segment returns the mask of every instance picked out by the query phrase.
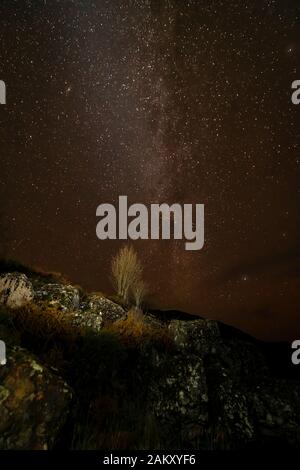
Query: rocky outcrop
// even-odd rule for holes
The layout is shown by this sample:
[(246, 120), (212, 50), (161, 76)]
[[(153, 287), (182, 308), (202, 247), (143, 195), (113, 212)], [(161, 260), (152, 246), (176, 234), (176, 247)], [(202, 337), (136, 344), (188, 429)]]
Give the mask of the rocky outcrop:
[(167, 354), (158, 352), (152, 354), (152, 362), (157, 373), (150, 382), (149, 391), (149, 406), (165, 428), (167, 436), (172, 430), (183, 445), (198, 448), (222, 448), (229, 449), (242, 448), (258, 442), (262, 445), (272, 441), (285, 445), (300, 446), (300, 382), (276, 379), (271, 376), (264, 357), (255, 344), (235, 339), (225, 339), (221, 336), (217, 322), (202, 319), (193, 321), (170, 321), (169, 330), (176, 346), (175, 352)]
[(172, 429), (172, 435), (182, 442), (190, 444), (201, 436), (208, 424), (208, 398), (205, 372), (203, 360), (194, 354), (184, 354), (180, 352), (170, 355), (158, 354), (154, 355), (154, 360), (153, 364), (155, 372), (153, 374), (149, 384), (148, 404), (149, 408), (154, 414), (163, 428), (165, 433), (170, 439), (170, 432)]
[(72, 396), (71, 390), (64, 381), (52, 373), (37, 360), (34, 356), (23, 349), (16, 347), (8, 349), (6, 366), (0, 366), (0, 449), (25, 449), (39, 450), (51, 448), (61, 427), (64, 423), (69, 410)]
[(186, 445), (198, 442), (208, 428), (209, 422), (209, 415), (208, 392), (204, 360), (205, 356), (213, 351), (214, 345), (220, 340), (220, 334), (217, 323), (212, 321), (199, 319), (194, 321), (173, 320), (168, 323), (168, 330), (175, 347), (174, 352), (168, 354), (157, 351), (153, 352), (151, 359), (154, 372), (149, 385), (149, 407), (165, 429), (167, 435), (172, 428), (172, 434)]
[(189, 350), (194, 352), (207, 354), (207, 353), (212, 351), (215, 346), (220, 340), (220, 334), (217, 322), (209, 320), (200, 319), (192, 321), (172, 320), (169, 324), (168, 328), (174, 342), (179, 349), (187, 351)]
[(34, 303), (47, 302), (51, 306), (55, 307), (62, 311), (73, 311), (79, 307), (79, 290), (75, 287), (71, 285), (64, 285), (56, 283), (43, 283), (38, 289), (34, 291)]
[[(2, 303), (16, 308), (30, 301), (41, 307), (44, 315), (53, 314), (53, 309), (46, 306), (55, 307), (77, 332), (80, 330), (77, 354), (75, 362), (70, 362), (70, 348), (74, 339), (66, 347), (66, 358), (60, 335), (59, 351), (52, 349), (56, 339), (51, 337), (52, 344), (51, 355), (57, 358), (64, 374), (65, 361), (76, 367), (76, 362), (81, 360), (79, 369), (69, 370), (67, 376), (78, 395), (82, 397), (88, 389), (76, 390), (76, 377), (86, 374), (79, 384), (92, 383), (93, 387), (98, 387), (96, 379), (100, 373), (100, 390), (106, 377), (110, 377), (104, 388), (106, 393), (118, 397), (119, 402), (126, 401), (129, 412), (138, 395), (141, 403), (140, 420), (149, 415), (154, 417), (166, 448), (232, 449), (273, 444), (300, 447), (300, 382), (273, 376), (262, 351), (255, 340), (245, 337), (233, 329), (225, 335), (223, 326), (215, 321), (203, 319), (169, 319), (156, 313), (130, 315), (120, 306), (103, 296), (95, 294), (82, 294), (78, 288), (40, 279), (33, 279), (22, 274), (11, 273), (0, 277)], [(9, 345), (6, 366), (0, 366), (0, 447), (10, 449), (36, 449), (51, 448), (70, 408), (71, 388), (48, 368), (43, 366), (32, 354), (20, 348)], [(4, 334), (1, 339), (9, 338), (9, 323), (2, 323)], [(126, 365), (119, 368), (117, 363), (122, 358), (126, 357)], [(125, 405), (125, 412), (119, 421), (125, 422), (128, 413)], [(40, 338), (35, 347), (40, 347), (41, 332), (36, 328)], [(134, 389), (135, 380), (139, 383), (138, 390)], [(105, 327), (117, 322), (111, 329)], [(64, 334), (64, 341), (68, 341), (68, 335)], [(88, 361), (93, 367), (85, 367)], [(120, 350), (115, 351), (117, 342)], [(8, 319), (12, 312), (8, 309)]]
[(20, 273), (16, 272), (6, 273), (0, 277), (0, 302), (5, 305), (11, 308), (18, 308), (23, 306), (29, 303), (33, 298), (34, 294), (32, 284), (29, 280), (25, 274)]
[(86, 296), (84, 300), (80, 304), (78, 309), (74, 313), (72, 323), (77, 326), (91, 329), (95, 332), (99, 332), (103, 327), (105, 325), (113, 322), (123, 317), (126, 313), (122, 307), (104, 297), (99, 296), (95, 294), (91, 294)]
[(252, 401), (254, 414), (256, 419), (261, 438), (268, 442), (283, 440), (291, 446), (295, 447), (299, 447), (300, 441), (300, 401), (299, 397), (300, 393), (299, 387), (299, 383), (287, 382), (286, 380), (269, 378), (256, 386), (253, 391)]

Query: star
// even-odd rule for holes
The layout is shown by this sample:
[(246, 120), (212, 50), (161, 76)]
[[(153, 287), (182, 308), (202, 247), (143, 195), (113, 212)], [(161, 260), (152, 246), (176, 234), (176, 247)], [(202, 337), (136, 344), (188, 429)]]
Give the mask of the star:
[[(8, 104), (3, 107), (0, 190), (1, 242), (7, 258), (61, 272), (88, 289), (111, 293), (109, 265), (121, 244), (100, 242), (95, 234), (96, 208), (103, 203), (116, 204), (120, 195), (127, 195), (130, 204), (205, 204), (204, 247), (197, 253), (186, 253), (183, 244), (168, 241), (150, 240), (133, 243), (140, 255), (155, 305), (165, 308), (173, 307), (234, 324), (257, 335), (300, 332), (297, 317), (300, 305), (297, 260), (300, 221), (299, 150), (300, 107), (291, 108), (290, 83), (300, 78), (299, 32), (300, 0), (268, 0), (247, 8), (236, 0), (213, 2), (158, 2), (146, 0), (111, 2), (39, 2), (0, 2), (2, 78), (8, 89)], [(267, 305), (270, 310), (269, 323), (262, 332), (262, 323), (254, 322), (250, 310), (259, 310)]]
[(68, 96), (72, 91), (72, 85), (68, 85), (65, 89), (65, 95)]

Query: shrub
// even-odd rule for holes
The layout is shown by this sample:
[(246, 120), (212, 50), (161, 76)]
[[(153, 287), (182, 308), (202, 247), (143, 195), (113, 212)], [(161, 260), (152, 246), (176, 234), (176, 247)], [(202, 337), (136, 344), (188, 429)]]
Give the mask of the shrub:
[(58, 344), (62, 344), (66, 350), (73, 345), (81, 333), (79, 329), (74, 327), (70, 321), (67, 314), (62, 312), (55, 306), (49, 306), (46, 301), (38, 304), (31, 303), (21, 308), (10, 312), (11, 317), (14, 327), (21, 333), (23, 344), (38, 353), (43, 353)]
[(119, 334), (127, 347), (136, 347), (143, 348), (147, 346), (147, 343), (156, 343), (156, 344), (169, 347), (173, 344), (167, 328), (163, 327), (161, 324), (157, 325), (145, 316), (140, 309), (132, 308), (127, 314), (126, 318), (121, 318), (108, 327), (107, 326), (107, 331), (115, 332)]
[(132, 287), (131, 291), (133, 296), (134, 304), (137, 309), (140, 309), (145, 299), (145, 297), (148, 291), (147, 285), (142, 279), (138, 279)]
[(112, 278), (116, 291), (118, 295), (123, 301), (126, 306), (129, 302), (130, 292), (134, 285), (141, 280), (142, 270), (142, 266), (138, 258), (137, 254), (133, 248), (129, 246), (124, 246), (119, 252), (112, 260)]

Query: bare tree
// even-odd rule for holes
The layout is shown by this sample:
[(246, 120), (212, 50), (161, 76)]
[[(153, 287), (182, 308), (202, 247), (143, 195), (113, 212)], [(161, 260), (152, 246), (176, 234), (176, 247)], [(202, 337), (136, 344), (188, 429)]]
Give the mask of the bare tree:
[(141, 279), (138, 279), (134, 284), (131, 289), (132, 297), (133, 295), (134, 303), (136, 308), (139, 309), (142, 305), (148, 292), (148, 287), (146, 283)]
[(124, 246), (112, 260), (112, 272), (113, 282), (118, 295), (126, 305), (129, 301), (130, 292), (133, 290), (133, 286), (141, 280), (142, 270), (142, 266), (140, 261), (135, 250), (130, 246)]

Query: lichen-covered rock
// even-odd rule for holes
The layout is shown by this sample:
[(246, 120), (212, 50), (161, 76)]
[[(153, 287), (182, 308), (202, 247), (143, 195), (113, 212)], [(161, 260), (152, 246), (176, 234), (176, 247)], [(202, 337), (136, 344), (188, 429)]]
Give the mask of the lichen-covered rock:
[(169, 327), (169, 331), (176, 345), (181, 348), (196, 351), (200, 353), (208, 353), (220, 339), (220, 334), (217, 322), (212, 320), (199, 319), (199, 320), (190, 321), (176, 320), (171, 320)]
[(288, 383), (286, 380), (269, 378), (256, 386), (252, 392), (253, 404), (253, 409), (260, 435), (262, 440), (267, 441), (279, 441), (287, 443), (294, 447), (300, 447), (300, 384), (295, 382)]
[(25, 274), (15, 272), (3, 274), (0, 278), (0, 302), (5, 305), (13, 309), (21, 307), (27, 304), (32, 300), (33, 296), (33, 289), (31, 283)]
[(199, 438), (208, 424), (208, 398), (205, 372), (202, 359), (194, 354), (186, 354), (179, 350), (177, 353), (171, 355), (158, 353), (154, 354), (154, 365), (155, 372), (149, 386), (149, 393), (148, 397), (150, 404), (150, 408), (159, 421), (161, 425), (170, 430), (180, 437), (181, 442), (190, 444)]
[(225, 339), (221, 336), (217, 322), (202, 320), (189, 321), (173, 320), (169, 324), (169, 330), (175, 345), (175, 351), (153, 351), (142, 359), (151, 363), (153, 367), (149, 382), (148, 405), (158, 420), (165, 436), (180, 436), (180, 445), (191, 446), (195, 448), (237, 449), (267, 441), (280, 442), (284, 445), (300, 446), (300, 383), (273, 379), (263, 356), (256, 344), (235, 338)]
[(63, 311), (71, 311), (79, 307), (79, 290), (75, 287), (71, 285), (65, 285), (54, 283), (48, 283), (43, 285), (35, 291), (34, 296), (34, 302), (38, 303), (40, 301), (47, 302), (51, 306), (53, 306)]
[[(132, 310), (127, 312), (119, 305), (101, 295), (91, 294), (82, 296), (76, 287), (45, 281), (45, 277), (35, 274), (28, 279), (24, 274), (11, 273), (0, 276), (0, 301), (10, 307), (18, 308), (30, 301), (37, 305), (37, 309), (32, 309), (32, 322), (40, 319), (33, 313), (41, 311), (45, 316), (57, 314), (55, 309), (47, 308), (47, 303), (65, 313), (54, 318), (63, 318), (71, 327), (69, 331), (80, 329), (78, 346), (88, 344), (88, 356), (83, 355), (83, 363), (94, 355), (96, 365), (100, 363), (102, 371), (114, 378), (109, 385), (124, 407), (124, 421), (131, 410), (132, 402), (139, 400), (140, 414), (134, 418), (139, 426), (144, 426), (143, 419), (149, 415), (158, 425), (165, 448), (240, 449), (249, 446), (257, 446), (282, 444), (300, 448), (300, 382), (274, 377), (265, 356), (265, 346), (253, 339), (215, 321), (203, 319), (172, 319), (157, 312), (145, 313)], [(7, 342), (7, 364), (0, 367), (0, 448), (11, 449), (36, 449), (51, 448), (66, 417), (71, 400), (71, 391), (64, 381), (38, 363), (30, 353), (11, 345), (24, 339), (23, 322), (17, 322), (12, 330), (10, 321), (15, 313), (17, 318), (23, 312), (13, 312), (2, 306), (6, 321), (0, 322), (0, 338)], [(97, 335), (104, 327), (121, 319), (111, 330), (120, 337), (114, 338), (122, 349), (126, 358), (126, 367), (120, 371), (111, 359), (111, 354), (102, 354), (106, 336)], [(74, 347), (72, 334), (70, 343), (66, 336), (66, 362), (62, 340), (56, 352), (52, 347), (50, 365), (59, 363), (63, 374), (69, 358), (69, 347)], [(30, 328), (30, 341), (24, 344), (29, 348), (36, 330), (40, 335), (40, 329)], [(68, 380), (73, 380), (77, 373), (72, 363)], [(73, 385), (79, 398), (83, 393), (75, 379)], [(97, 369), (92, 367), (92, 373), (86, 373), (89, 381)], [(92, 330), (91, 338), (85, 330)], [(79, 350), (79, 359), (85, 348)], [(16, 324), (20, 331), (15, 332)], [(43, 350), (41, 357), (46, 358)]]
[(111, 323), (125, 316), (125, 311), (122, 307), (108, 299), (104, 297), (101, 297), (95, 294), (91, 294), (81, 303), (78, 309), (74, 312), (73, 319), (73, 323), (77, 326), (93, 329), (95, 332), (100, 331), (103, 326), (108, 323)]
[(234, 376), (229, 369), (225, 368), (217, 361), (218, 367), (214, 369), (213, 377), (210, 370), (206, 368), (210, 403), (210, 410), (209, 429), (212, 430), (213, 438), (216, 439), (215, 446), (228, 449), (237, 448), (247, 445), (254, 440), (255, 436), (254, 418), (251, 409), (248, 390), (244, 386), (244, 384), (234, 380)]
[(239, 340), (235, 338), (227, 340), (221, 338), (213, 353), (206, 357), (205, 367), (210, 405), (210, 412), (209, 423), (219, 441), (216, 445), (229, 449), (240, 448), (257, 443), (261, 445), (270, 438), (274, 442), (279, 441), (284, 445), (300, 445), (300, 423), (298, 419), (300, 411), (300, 383), (294, 382), (287, 379), (279, 380), (271, 376), (264, 357), (258, 347), (253, 343)]
[(7, 362), (5, 366), (0, 366), (0, 449), (27, 450), (39, 450), (51, 448), (61, 427), (64, 423), (69, 410), (72, 397), (71, 391), (64, 381), (55, 375), (42, 365), (27, 351), (18, 347), (8, 348), (7, 357)]
[(175, 440), (171, 445), (178, 445), (178, 440), (185, 446), (196, 446), (203, 437), (209, 428), (209, 400), (204, 360), (207, 354), (210, 354), (216, 342), (221, 340), (217, 322), (199, 319), (194, 321), (171, 320), (168, 326), (168, 331), (175, 347), (174, 351), (153, 350), (145, 360), (152, 362), (153, 373), (150, 379), (148, 396), (149, 406), (167, 435), (172, 431), (169, 437), (173, 435)]

